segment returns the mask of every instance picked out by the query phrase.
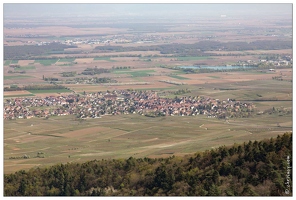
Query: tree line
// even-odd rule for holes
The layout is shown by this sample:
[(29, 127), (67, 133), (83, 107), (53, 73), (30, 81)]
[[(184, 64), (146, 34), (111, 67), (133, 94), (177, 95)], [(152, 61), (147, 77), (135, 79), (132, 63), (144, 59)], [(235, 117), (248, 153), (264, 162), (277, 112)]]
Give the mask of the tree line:
[(261, 40), (250, 42), (222, 42), (206, 40), (202, 41), (192, 44), (178, 44), (180, 43), (158, 45), (144, 46), (134, 47), (112, 46), (98, 46), (93, 50), (98, 51), (113, 51), (117, 52), (134, 51), (159, 51), (163, 54), (172, 54), (182, 56), (203, 56), (216, 55), (214, 54), (206, 53), (203, 51), (214, 51), (218, 50), (225, 51), (234, 51), (257, 50), (265, 50), (288, 49), (292, 49), (292, 41), (290, 40), (285, 41), (281, 40), (272, 40), (274, 41), (266, 40)]
[(92, 75), (104, 73), (110, 73), (110, 70), (108, 69), (103, 68), (99, 68), (96, 66), (93, 68), (87, 68), (80, 74), (87, 75)]
[(67, 88), (61, 85), (57, 85), (55, 84), (53, 85), (31, 85), (20, 87), (16, 86), (10, 87), (4, 87), (4, 91), (13, 91), (30, 90), (46, 90), (63, 89), (67, 89)]
[(34, 45), (13, 46), (4, 46), (4, 60), (12, 60), (23, 59), (27, 59), (33, 56), (38, 56), (55, 51), (64, 51), (64, 49), (69, 48), (77, 48), (77, 46), (72, 46), (59, 43), (50, 43), (50, 44), (38, 46)]

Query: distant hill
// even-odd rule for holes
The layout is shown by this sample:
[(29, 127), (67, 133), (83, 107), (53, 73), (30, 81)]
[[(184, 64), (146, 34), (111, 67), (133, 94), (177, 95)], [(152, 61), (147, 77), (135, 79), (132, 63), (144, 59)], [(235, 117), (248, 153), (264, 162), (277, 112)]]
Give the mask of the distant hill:
[(32, 169), (28, 171), (23, 170), (12, 174), (4, 175), (4, 196), (11, 196), (122, 196), (292, 196), (292, 133), (286, 133), (276, 138), (272, 138), (261, 141), (251, 141), (240, 144), (235, 144), (230, 147), (222, 146), (217, 149), (208, 150), (204, 152), (199, 152), (193, 155), (181, 157), (159, 158), (155, 159), (149, 158), (139, 158), (100, 160), (96, 160), (83, 163), (76, 163), (60, 164), (45, 168)]

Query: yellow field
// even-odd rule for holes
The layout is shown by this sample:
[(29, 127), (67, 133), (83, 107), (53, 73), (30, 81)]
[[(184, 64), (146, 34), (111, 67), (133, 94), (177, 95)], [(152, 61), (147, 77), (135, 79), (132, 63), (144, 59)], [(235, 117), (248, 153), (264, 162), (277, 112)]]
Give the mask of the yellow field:
[(77, 62), (78, 64), (85, 63), (92, 63), (94, 59), (92, 58), (76, 58), (74, 62)]

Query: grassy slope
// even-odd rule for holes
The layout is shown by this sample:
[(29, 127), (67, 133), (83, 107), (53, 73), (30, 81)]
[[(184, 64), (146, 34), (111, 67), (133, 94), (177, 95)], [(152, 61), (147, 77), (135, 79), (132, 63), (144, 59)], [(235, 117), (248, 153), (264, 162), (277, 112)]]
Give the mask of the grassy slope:
[[(73, 116), (51, 117), (47, 120), (40, 118), (34, 118), (26, 120), (20, 120), (5, 121), (4, 132), (4, 170), (6, 174), (21, 169), (27, 169), (38, 166), (46, 166), (58, 163), (74, 162), (78, 161), (80, 162), (93, 159), (112, 158), (127, 158), (131, 156), (140, 157), (164, 157), (172, 155), (183, 155), (218, 147), (221, 145), (230, 145), (250, 140), (259, 140), (266, 138), (274, 137), (283, 132), (292, 130), (292, 119), (291, 115), (284, 116), (272, 115), (264, 115), (251, 118), (232, 119), (227, 121), (208, 118), (203, 116), (187, 117), (170, 117), (150, 118), (135, 114), (131, 115), (107, 116), (97, 119), (78, 120)], [(12, 160), (8, 158), (11, 156), (21, 156), (25, 154), (34, 157), (39, 150), (45, 153), (45, 158), (39, 159), (28, 159)]]

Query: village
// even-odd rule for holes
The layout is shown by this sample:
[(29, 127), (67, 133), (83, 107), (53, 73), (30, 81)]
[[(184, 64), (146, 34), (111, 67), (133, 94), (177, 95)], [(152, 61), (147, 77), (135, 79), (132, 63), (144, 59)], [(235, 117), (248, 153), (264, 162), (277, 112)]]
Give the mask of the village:
[(116, 91), (104, 93), (100, 92), (95, 93), (73, 94), (57, 96), (50, 96), (43, 98), (34, 97), (32, 98), (26, 98), (4, 99), (4, 120), (19, 119), (28, 119), (34, 117), (41, 117), (47, 119), (51, 116), (76, 115), (76, 117), (84, 119), (89, 118), (99, 118), (105, 115), (136, 114), (143, 115), (148, 117), (169, 116), (188, 116), (205, 115), (208, 117), (215, 117), (221, 119), (236, 117), (247, 117), (251, 116), (255, 109), (253, 104), (249, 103), (244, 103), (230, 99), (223, 101), (202, 96), (176, 97), (171, 99), (167, 98), (160, 98), (157, 94), (157, 92), (149, 91), (136, 91), (123, 90), (119, 91)]
[(113, 44), (136, 43), (150, 43), (159, 42), (170, 43), (171, 40), (182, 39), (190, 39), (197, 38), (197, 36), (193, 34), (186, 35), (186, 34), (167, 35), (155, 34), (141, 34), (133, 35), (125, 34), (127, 35), (122, 34), (116, 35), (107, 35), (101, 36), (98, 34), (97, 36), (85, 37), (70, 37), (71, 39), (60, 40), (48, 41), (44, 39), (44, 35), (34, 34), (22, 34), (18, 35), (5, 35), (5, 37), (10, 38), (23, 38), (27, 39), (28, 37), (28, 40), (22, 42), (26, 44), (36, 45), (38, 46), (47, 45), (51, 43), (58, 43), (70, 45), (87, 44)]

